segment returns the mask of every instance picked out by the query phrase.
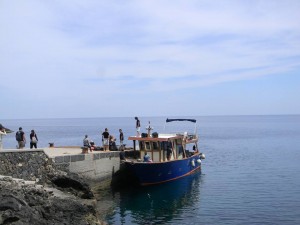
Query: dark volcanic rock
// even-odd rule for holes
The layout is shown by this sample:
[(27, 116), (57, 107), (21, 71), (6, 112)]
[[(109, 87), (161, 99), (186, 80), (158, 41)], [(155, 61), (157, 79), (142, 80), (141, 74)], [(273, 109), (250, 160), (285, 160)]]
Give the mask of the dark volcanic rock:
[(55, 184), (58, 189), (70, 192), (79, 197), (85, 199), (92, 199), (94, 196), (89, 185), (87, 184), (85, 180), (80, 177), (76, 174), (72, 173), (67, 173), (69, 174), (61, 174), (49, 175), (49, 177), (52, 183)]
[(0, 179), (0, 224), (16, 224), (14, 225), (23, 224), (37, 225), (64, 224), (74, 224), (78, 225), (85, 224), (97, 224), (97, 220), (95, 215), (95, 211), (93, 207), (82, 204), (79, 200), (74, 197), (67, 196), (63, 197), (58, 197), (52, 192), (47, 191), (43, 188), (32, 185), (24, 185), (24, 183), (6, 179), (7, 180)]
[[(94, 196), (88, 183), (83, 178), (78, 175), (57, 167), (45, 153), (40, 151), (34, 152), (28, 151), (21, 151), (19, 152), (4, 152), (0, 154), (0, 217), (0, 224), (28, 224), (33, 225), (37, 224), (42, 225), (47, 224), (74, 224), (78, 225), (85, 224), (98, 224), (94, 206), (82, 204), (83, 199), (93, 199)], [(1, 175), (11, 176), (14, 178), (4, 177)]]

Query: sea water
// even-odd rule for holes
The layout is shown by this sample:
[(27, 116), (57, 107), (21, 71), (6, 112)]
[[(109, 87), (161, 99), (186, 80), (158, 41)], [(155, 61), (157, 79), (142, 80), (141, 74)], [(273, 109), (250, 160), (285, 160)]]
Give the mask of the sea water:
[[(200, 150), (206, 155), (206, 159), (202, 161), (202, 172), (171, 182), (162, 185), (138, 188), (129, 188), (110, 192), (98, 202), (105, 206), (107, 212), (104, 218), (108, 224), (252, 224), (300, 224), (300, 116), (294, 116), (227, 116), (197, 117), (198, 127)], [(97, 144), (101, 146), (101, 134), (106, 127), (118, 140), (118, 129), (122, 128), (126, 137), (135, 134), (135, 118), (82, 118), (76, 119), (2, 120), (3, 125), (16, 131), (21, 125), (29, 140), (30, 129), (36, 130), (39, 140), (38, 147), (46, 147), (50, 141), (58, 146), (81, 145), (84, 135), (88, 134)], [(142, 129), (146, 128), (149, 120), (154, 131), (163, 131), (165, 118), (159, 117), (141, 117)], [(16, 144), (14, 134), (8, 134), (3, 140), (4, 148), (14, 148)]]

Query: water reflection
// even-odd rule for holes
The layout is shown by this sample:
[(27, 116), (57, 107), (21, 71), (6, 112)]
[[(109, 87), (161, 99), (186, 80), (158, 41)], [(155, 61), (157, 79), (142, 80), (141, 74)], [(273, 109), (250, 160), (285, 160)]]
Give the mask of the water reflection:
[(200, 194), (201, 174), (198, 172), (189, 176), (167, 183), (160, 185), (147, 187), (133, 188), (129, 190), (122, 190), (115, 194), (116, 197), (119, 193), (119, 203), (114, 212), (111, 216), (107, 217), (107, 221), (111, 224), (160, 224), (172, 221), (176, 218), (179, 218), (181, 213), (186, 209), (192, 210), (196, 203), (199, 208)]

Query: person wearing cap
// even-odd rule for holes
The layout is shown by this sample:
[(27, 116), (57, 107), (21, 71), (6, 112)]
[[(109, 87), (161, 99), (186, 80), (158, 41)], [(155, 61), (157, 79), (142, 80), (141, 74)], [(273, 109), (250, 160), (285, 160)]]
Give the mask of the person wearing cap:
[(16, 139), (18, 143), (18, 149), (23, 149), (25, 147), (26, 141), (25, 133), (23, 132), (22, 127), (19, 127), (19, 131), (16, 132)]

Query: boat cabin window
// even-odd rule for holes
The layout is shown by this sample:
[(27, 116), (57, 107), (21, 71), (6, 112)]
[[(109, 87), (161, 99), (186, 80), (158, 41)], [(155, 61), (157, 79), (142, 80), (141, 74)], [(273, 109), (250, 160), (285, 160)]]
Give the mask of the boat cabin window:
[(144, 141), (140, 141), (139, 144), (140, 150), (144, 150), (145, 148), (145, 146)]
[(160, 147), (163, 151), (163, 161), (168, 161), (172, 159), (173, 158), (175, 158), (171, 156), (173, 155), (172, 148), (172, 142), (171, 142), (164, 141), (160, 143)]
[(177, 145), (177, 157), (178, 159), (182, 159), (184, 156), (184, 151), (183, 153), (184, 150), (182, 145)]
[(154, 150), (159, 150), (160, 148), (159, 149), (160, 143), (158, 142), (152, 142), (144, 141), (140, 141), (139, 144), (140, 150), (146, 150), (148, 151), (153, 149)]
[(153, 142), (153, 150), (159, 150), (159, 143), (155, 142)]
[(145, 148), (146, 150), (150, 150), (150, 142), (145, 142)]

